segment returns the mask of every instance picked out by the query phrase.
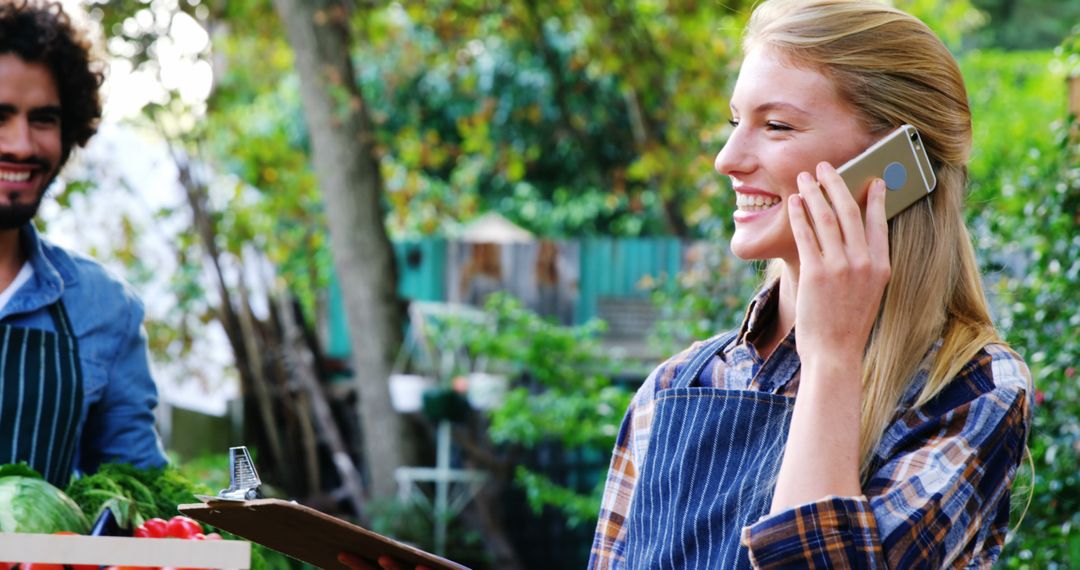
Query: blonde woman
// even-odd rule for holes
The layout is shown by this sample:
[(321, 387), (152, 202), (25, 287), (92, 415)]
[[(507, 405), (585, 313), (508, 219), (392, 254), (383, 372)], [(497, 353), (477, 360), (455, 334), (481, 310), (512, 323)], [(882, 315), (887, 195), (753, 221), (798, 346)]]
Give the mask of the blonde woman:
[[(957, 64), (941, 41), (920, 20), (870, 0), (766, 0), (755, 9), (744, 37), (745, 58), (731, 100), (733, 132), (715, 160), (716, 171), (731, 178), (737, 206), (731, 250), (745, 260), (771, 260), (764, 289), (751, 300), (740, 328), (696, 344), (659, 366), (641, 386), (625, 416), (613, 455), (589, 564), (594, 569), (865, 568), (989, 567), (1000, 553), (1008, 525), (1011, 488), (1030, 426), (1032, 390), (1027, 366), (994, 332), (962, 213), (972, 130), (966, 92)], [(903, 123), (917, 127), (937, 175), (936, 191), (886, 221), (883, 181), (849, 190), (834, 169)], [(397, 568), (393, 560), (381, 559), (383, 568)], [(357, 569), (356, 557), (342, 558)]]
[[(731, 179), (737, 206), (731, 250), (743, 260), (771, 259), (765, 287), (751, 302), (739, 329), (696, 344), (655, 369), (635, 396), (617, 437), (589, 568), (904, 568), (989, 567), (999, 554), (1008, 525), (1011, 485), (1024, 450), (1031, 412), (1030, 375), (1024, 363), (994, 332), (962, 213), (971, 130), (966, 91), (956, 62), (939, 39), (921, 21), (885, 5), (865, 0), (766, 0), (754, 11), (744, 38), (745, 57), (731, 100), (733, 132), (714, 162), (717, 171)], [(918, 128), (938, 178), (936, 191), (888, 221), (885, 216), (883, 180), (850, 190), (834, 169), (903, 123)]]

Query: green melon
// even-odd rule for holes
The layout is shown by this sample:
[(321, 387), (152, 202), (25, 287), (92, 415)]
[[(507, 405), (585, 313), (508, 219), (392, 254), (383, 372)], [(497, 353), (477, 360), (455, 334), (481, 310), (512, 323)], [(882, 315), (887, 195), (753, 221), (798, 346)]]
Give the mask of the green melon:
[(70, 531), (85, 535), (89, 529), (89, 522), (76, 503), (59, 489), (44, 480), (21, 476), (0, 477), (0, 532), (41, 533), (52, 533), (60, 531)]

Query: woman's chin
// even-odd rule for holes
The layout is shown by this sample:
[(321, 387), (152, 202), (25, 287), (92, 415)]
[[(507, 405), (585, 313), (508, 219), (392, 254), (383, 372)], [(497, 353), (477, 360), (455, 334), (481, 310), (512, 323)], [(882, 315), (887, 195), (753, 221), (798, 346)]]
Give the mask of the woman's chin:
[(773, 259), (773, 256), (755, 254), (751, 253), (739, 253), (732, 250), (732, 253), (739, 259), (746, 262), (767, 261)]
[(778, 258), (789, 259), (797, 256), (797, 248), (789, 228), (779, 227), (772, 225), (765, 226), (736, 224), (730, 243), (730, 251), (737, 257), (746, 261), (769, 260)]
[(730, 243), (730, 251), (738, 258), (745, 261), (752, 261), (768, 259), (769, 257), (760, 244), (750, 241), (740, 239), (737, 232)]

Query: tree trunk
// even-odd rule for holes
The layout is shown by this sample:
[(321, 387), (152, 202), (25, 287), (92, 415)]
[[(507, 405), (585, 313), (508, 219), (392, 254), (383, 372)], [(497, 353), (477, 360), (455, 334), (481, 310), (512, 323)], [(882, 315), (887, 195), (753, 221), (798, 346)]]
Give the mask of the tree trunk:
[(348, 12), (343, 2), (331, 0), (274, 0), (295, 55), (295, 63), (300, 79), (302, 100), (312, 146), (313, 165), (324, 196), (335, 268), (341, 284), (351, 338), (352, 357), (360, 399), (361, 426), (366, 464), (370, 477), (369, 491), (375, 496), (393, 496), (396, 490), (394, 471), (397, 467), (417, 463), (417, 442), (409, 436), (404, 419), (390, 405), (388, 382), (393, 356), (401, 342), (402, 318), (396, 292), (397, 278), (393, 249), (385, 231), (381, 201), (382, 183), (371, 124), (351, 66)]

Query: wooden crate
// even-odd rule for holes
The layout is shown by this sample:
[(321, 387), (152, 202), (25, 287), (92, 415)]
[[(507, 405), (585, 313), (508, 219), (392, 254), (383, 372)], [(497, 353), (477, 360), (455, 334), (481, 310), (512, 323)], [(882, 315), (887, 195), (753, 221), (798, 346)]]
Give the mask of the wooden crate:
[(250, 542), (234, 540), (217, 540), (201, 541), (170, 538), (101, 537), (89, 536), (17, 533), (0, 533), (0, 561), (24, 563), (78, 564), (141, 567), (172, 567), (247, 570), (250, 566)]

